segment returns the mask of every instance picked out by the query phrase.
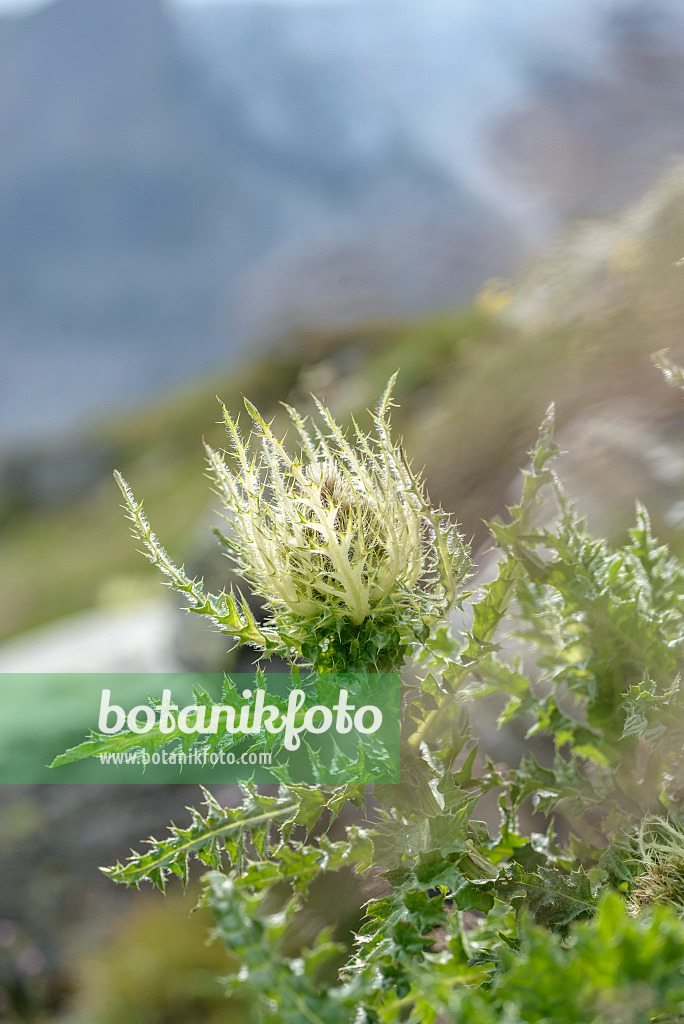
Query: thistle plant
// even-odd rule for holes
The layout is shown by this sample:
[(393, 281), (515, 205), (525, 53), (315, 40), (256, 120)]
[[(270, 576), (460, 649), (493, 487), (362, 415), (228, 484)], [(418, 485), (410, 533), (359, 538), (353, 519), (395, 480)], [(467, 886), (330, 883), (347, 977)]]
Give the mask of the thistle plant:
[[(616, 545), (592, 537), (554, 475), (553, 409), (543, 421), (518, 503), (489, 525), (500, 554), (497, 577), (470, 596), (460, 592), (471, 562), (451, 517), (430, 505), (423, 484), (390, 434), (391, 381), (374, 415), (372, 437), (354, 424), (345, 434), (320, 402), (313, 423), (288, 408), (298, 447), (279, 437), (250, 402), (251, 437), (225, 412), (231, 450), (224, 456), (208, 450), (210, 470), (228, 522), (221, 541), (234, 564), (265, 602), (267, 619), (259, 624), (241, 593), (208, 594), (169, 559), (123, 480), (126, 509), (149, 557), (196, 611), (240, 642), (321, 671), (397, 671), (415, 655), (413, 673), (402, 689), (402, 784), (374, 786), (372, 805), (361, 773), (338, 785), (298, 785), (284, 777), (277, 796), (247, 784), (240, 807), (223, 807), (205, 790), (205, 811), (192, 810), (192, 822), (105, 871), (115, 881), (136, 887), (145, 879), (163, 889), (172, 874), (186, 883), (193, 858), (205, 865), (204, 898), (216, 918), (216, 936), (233, 954), (227, 989), (254, 1022), (329, 1024), (467, 1024), (676, 1021), (684, 1015), (684, 919), (681, 914), (684, 868), (684, 691), (684, 565), (654, 537), (647, 511), (638, 505), (634, 529)], [(304, 942), (298, 929), (318, 876), (352, 868), (370, 889), (355, 935), (333, 942), (332, 922)], [(503, 704), (498, 723), (543, 740), (543, 749), (503, 764), (481, 752), (469, 723), (469, 709), (494, 693)], [(141, 741), (96, 735), (63, 757), (70, 761)], [(467, 601), (471, 627), (461, 635), (452, 636), (447, 618), (456, 601)], [(345, 805), (355, 807), (356, 822), (334, 841), (326, 833)], [(658, 356), (669, 383), (684, 387), (684, 373)], [(190, 742), (177, 734), (154, 734), (150, 745)], [(543, 834), (523, 825), (532, 810), (544, 821)], [(478, 820), (482, 798), (489, 798), (489, 821)], [(556, 498), (557, 515), (549, 520), (547, 492)], [(490, 814), (493, 793), (498, 797), (499, 822)]]
[(244, 440), (236, 420), (221, 406), (232, 450), (223, 455), (206, 446), (209, 469), (225, 508), (226, 532), (216, 531), (229, 557), (266, 606), (270, 619), (258, 627), (242, 594), (205, 595), (197, 581), (188, 581), (172, 563), (153, 534), (124, 480), (119, 478), (130, 515), (152, 561), (159, 565), (175, 587), (189, 595), (192, 609), (210, 615), (223, 630), (266, 651), (301, 657), (319, 669), (352, 671), (356, 667), (388, 670), (399, 666), (412, 645), (425, 641), (432, 627), (447, 616), (471, 567), (466, 547), (449, 515), (431, 506), (420, 477), (413, 472), (401, 445), (391, 441), (389, 412), (394, 381), (392, 377), (373, 416), (375, 437), (365, 434), (354, 421), (351, 442), (324, 405), (315, 399), (320, 422), (307, 423), (293, 407), (285, 406), (296, 431), (298, 450), (293, 454), (248, 399), (244, 403), (252, 421), (252, 434)]

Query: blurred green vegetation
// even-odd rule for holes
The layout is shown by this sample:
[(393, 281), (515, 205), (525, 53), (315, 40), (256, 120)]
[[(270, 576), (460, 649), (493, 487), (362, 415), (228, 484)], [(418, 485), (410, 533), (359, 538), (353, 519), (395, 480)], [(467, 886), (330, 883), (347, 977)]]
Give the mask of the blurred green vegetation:
[(85, 1024), (238, 1024), (247, 1018), (238, 1003), (226, 1001), (220, 978), (231, 962), (223, 944), (210, 942), (208, 938), (212, 923), (211, 916), (204, 908), (190, 914), (193, 904), (191, 895), (181, 896), (174, 894), (156, 900), (151, 894), (119, 924), (113, 936), (100, 948), (81, 953), (77, 960), (73, 1006), (74, 1021)]
[[(159, 893), (145, 892), (138, 905), (119, 922), (105, 943), (94, 948), (81, 943), (73, 950), (72, 998), (67, 1002), (75, 1024), (242, 1024), (251, 1018), (247, 1006), (227, 997), (221, 980), (236, 964), (222, 942), (210, 941), (213, 920), (208, 909), (195, 907), (197, 893), (190, 890), (183, 893), (173, 887), (163, 898)], [(362, 900), (358, 880), (348, 871), (322, 874), (315, 882), (304, 907), (287, 934), (287, 948), (294, 951), (311, 944), (322, 927), (332, 926), (335, 940), (350, 948), (352, 932), (360, 926)], [(336, 978), (335, 964), (330, 965), (330, 983)], [(282, 897), (286, 900), (290, 889), (284, 883)], [(339, 958), (340, 965), (346, 957), (342, 952)]]
[(0, 1018), (11, 1024), (44, 1024), (57, 1019), (65, 1024), (239, 1024), (247, 1018), (240, 1003), (226, 1000), (221, 978), (232, 962), (223, 944), (210, 942), (211, 916), (204, 908), (192, 914), (193, 894), (171, 893), (167, 899), (147, 893), (132, 910), (121, 918), (103, 941), (98, 925), (91, 923), (64, 959), (69, 972), (59, 975), (44, 960), (43, 955), (26, 940), (21, 928), (7, 921), (0, 923)]

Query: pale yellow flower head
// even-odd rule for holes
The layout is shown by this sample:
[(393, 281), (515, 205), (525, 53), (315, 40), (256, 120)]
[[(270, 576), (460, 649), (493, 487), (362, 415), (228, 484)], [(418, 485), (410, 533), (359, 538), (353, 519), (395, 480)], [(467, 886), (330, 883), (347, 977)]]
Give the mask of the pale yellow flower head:
[(661, 817), (653, 817), (641, 823), (637, 839), (638, 862), (642, 871), (635, 878), (630, 894), (630, 909), (633, 915), (654, 904), (667, 904), (684, 914), (684, 830), (681, 823)]
[(283, 611), (301, 620), (329, 616), (359, 624), (370, 616), (390, 611), (418, 616), (426, 627), (448, 611), (470, 563), (460, 537), (444, 513), (431, 508), (421, 483), (413, 474), (400, 447), (391, 443), (388, 419), (392, 379), (374, 416), (375, 438), (365, 435), (354, 422), (352, 444), (322, 403), (316, 402), (321, 423), (308, 424), (294, 409), (286, 406), (296, 431), (297, 453), (293, 455), (249, 402), (245, 402), (256, 429), (247, 441), (224, 407), (224, 415), (233, 450), (227, 458), (208, 448), (209, 466), (224, 502), (230, 529), (225, 539), (238, 569), (275, 612)]

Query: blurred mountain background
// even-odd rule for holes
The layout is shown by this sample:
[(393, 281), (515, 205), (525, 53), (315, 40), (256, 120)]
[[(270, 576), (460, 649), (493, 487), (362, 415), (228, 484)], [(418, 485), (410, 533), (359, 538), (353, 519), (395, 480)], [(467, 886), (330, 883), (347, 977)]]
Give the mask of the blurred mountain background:
[[(396, 426), (435, 500), (457, 513), (484, 573), (492, 558), (484, 523), (517, 497), (521, 467), (549, 401), (556, 401), (561, 476), (595, 530), (616, 537), (630, 525), (636, 498), (649, 505), (658, 534), (684, 553), (684, 419), (680, 396), (664, 386), (649, 357), (660, 348), (684, 362), (684, 28), (684, 8), (675, 0), (500, 0), (487, 6), (478, 0), (173, 0), (0, 0), (0, 671), (165, 671), (229, 667), (228, 641), (182, 613), (130, 539), (111, 470), (122, 469), (171, 553), (219, 591), (230, 579), (210, 533), (216, 506), (203, 473), (202, 437), (221, 447), (216, 394), (237, 412), (245, 393), (284, 430), (279, 401), (310, 409), (313, 391), (343, 420), (360, 419), (398, 366)], [(95, 870), (171, 816), (182, 823), (185, 788), (26, 786), (0, 790), (0, 1018), (69, 1024), (169, 1024), (239, 1019), (206, 979), (221, 966), (184, 923), (187, 906), (126, 897)], [(354, 925), (328, 893), (323, 900), (346, 928)]]
[(684, 11), (677, 0), (520, 3), (500, 0), (495, 9), (471, 0), (332, 0), (164, 4), (162, 0), (59, 0), (23, 16), (0, 17), (0, 450), (70, 427), (195, 375), (210, 372), (289, 330), (434, 310), (468, 301), (487, 277), (507, 273), (576, 217), (610, 213), (638, 195), (684, 146)]

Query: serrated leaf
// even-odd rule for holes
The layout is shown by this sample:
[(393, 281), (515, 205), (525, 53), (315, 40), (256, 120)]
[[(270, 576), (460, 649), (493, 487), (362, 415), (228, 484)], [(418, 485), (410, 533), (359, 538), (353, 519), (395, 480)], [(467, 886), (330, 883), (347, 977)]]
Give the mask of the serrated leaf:
[(517, 865), (513, 865), (507, 878), (497, 882), (496, 891), (499, 898), (506, 899), (519, 909), (524, 906), (530, 910), (536, 923), (545, 925), (556, 931), (564, 931), (573, 920), (593, 915), (597, 905), (597, 896), (593, 891), (588, 877), (582, 869), (565, 873), (553, 867), (541, 867), (534, 873), (525, 872)]
[(208, 791), (203, 789), (207, 811), (205, 815), (191, 808), (191, 825), (185, 829), (171, 824), (168, 838), (160, 841), (153, 839), (148, 840), (149, 852), (140, 855), (134, 851), (126, 863), (100, 869), (113, 881), (136, 887), (145, 879), (163, 890), (170, 870), (187, 880), (189, 859), (194, 856), (210, 867), (217, 869), (222, 866), (225, 853), (231, 859), (238, 861), (240, 844), (244, 841), (245, 832), (263, 851), (271, 823), (293, 816), (299, 804), (298, 799), (288, 792), (276, 798), (258, 794), (253, 790), (247, 790), (242, 806), (234, 808), (223, 808)]

